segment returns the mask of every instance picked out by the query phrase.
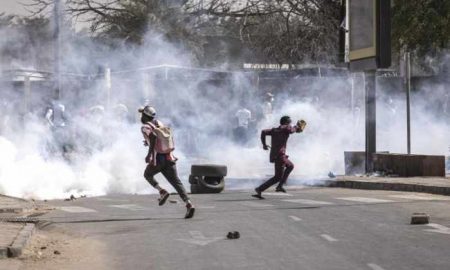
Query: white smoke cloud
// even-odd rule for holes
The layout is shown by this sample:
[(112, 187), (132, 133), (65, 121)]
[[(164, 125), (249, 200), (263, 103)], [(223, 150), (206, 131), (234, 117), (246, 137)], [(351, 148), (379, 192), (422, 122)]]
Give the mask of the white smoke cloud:
[[(293, 183), (316, 184), (331, 171), (341, 175), (344, 170), (344, 150), (364, 150), (364, 108), (362, 83), (356, 83), (353, 103), (351, 99), (350, 82), (347, 77), (293, 79), (285, 89), (277, 89), (273, 118), (269, 121), (259, 121), (250, 135), (250, 140), (244, 145), (233, 141), (234, 115), (239, 106), (246, 106), (257, 116), (260, 109), (262, 92), (255, 92), (253, 77), (240, 73), (212, 74), (201, 70), (173, 68), (142, 69), (144, 67), (161, 65), (192, 66), (189, 53), (177, 44), (171, 44), (159, 37), (151, 35), (141, 48), (121, 48), (109, 51), (91, 41), (80, 46), (68, 42), (64, 45), (67, 50), (62, 64), (65, 68), (76, 73), (97, 75), (92, 59), (112, 68), (112, 90), (110, 104), (106, 100), (105, 83), (101, 76), (65, 78), (67, 91), (60, 102), (66, 104), (70, 121), (64, 138), (48, 128), (41, 112), (43, 108), (35, 108), (23, 117), (16, 108), (21, 104), (16, 89), (4, 85), (2, 91), (3, 114), (0, 118), (0, 193), (26, 198), (49, 199), (83, 195), (93, 196), (115, 193), (150, 193), (155, 192), (143, 177), (145, 150), (143, 146), (136, 110), (147, 99), (157, 108), (159, 118), (174, 129), (179, 172), (186, 185), (191, 163), (215, 163), (228, 165), (230, 178), (265, 179), (273, 174), (273, 165), (269, 163), (268, 152), (263, 151), (259, 141), (260, 129), (277, 126), (279, 117), (288, 114), (295, 120), (304, 119), (308, 124), (304, 134), (292, 134), (288, 146), (288, 154), (296, 166), (292, 174)], [(412, 133), (414, 153), (433, 154), (447, 154), (450, 135), (448, 117), (439, 117), (440, 111), (429, 104), (440, 101), (439, 96), (425, 95), (428, 85), (412, 97)], [(404, 97), (400, 94), (392, 95), (392, 89), (381, 85), (378, 91), (378, 150), (405, 153), (406, 147)], [(130, 122), (122, 121), (115, 113), (113, 106), (119, 103), (128, 105)], [(107, 106), (104, 118), (96, 119), (88, 110), (95, 105)], [(44, 95), (35, 94), (32, 101), (42, 107), (46, 103)], [(61, 149), (61, 139), (73, 149), (64, 153)], [(233, 181), (231, 188), (251, 186), (239, 185), (239, 181)], [(446, 81), (437, 83), (448, 93)], [(43, 92), (48, 91), (45, 86), (38, 89)], [(159, 176), (164, 186), (170, 186)], [(182, 78), (190, 73), (189, 78)]]

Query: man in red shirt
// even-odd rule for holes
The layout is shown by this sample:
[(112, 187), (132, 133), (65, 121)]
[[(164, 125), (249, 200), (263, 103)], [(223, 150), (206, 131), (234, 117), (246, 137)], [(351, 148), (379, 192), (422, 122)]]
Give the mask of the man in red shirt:
[(156, 110), (152, 107), (146, 105), (144, 108), (140, 109), (142, 126), (141, 131), (144, 137), (144, 145), (149, 147), (148, 153), (145, 159), (147, 166), (144, 175), (145, 179), (156, 189), (160, 192), (159, 204), (160, 206), (164, 204), (170, 195), (166, 190), (162, 188), (154, 178), (155, 174), (162, 173), (164, 177), (165, 177), (178, 193), (181, 198), (186, 204), (186, 211), (185, 218), (192, 218), (194, 215), (195, 209), (178, 175), (176, 165), (176, 158), (172, 155), (173, 147), (168, 151), (164, 150), (161, 143), (155, 133), (155, 130), (163, 127), (163, 124), (155, 118), (156, 114)]
[(260, 194), (268, 188), (278, 182), (276, 192), (286, 192), (283, 186), (286, 182), (290, 174), (294, 168), (294, 164), (288, 159), (288, 155), (286, 153), (287, 142), (291, 133), (299, 133), (303, 131), (306, 125), (306, 122), (302, 120), (298, 121), (296, 126), (291, 126), (291, 118), (288, 116), (283, 116), (280, 120), (280, 127), (263, 130), (261, 133), (261, 140), (264, 150), (268, 150), (270, 148), (266, 143), (266, 136), (271, 136), (272, 140), (272, 145), (270, 151), (270, 162), (275, 164), (275, 175), (264, 183), (255, 189), (256, 194), (251, 196), (261, 199), (265, 198)]

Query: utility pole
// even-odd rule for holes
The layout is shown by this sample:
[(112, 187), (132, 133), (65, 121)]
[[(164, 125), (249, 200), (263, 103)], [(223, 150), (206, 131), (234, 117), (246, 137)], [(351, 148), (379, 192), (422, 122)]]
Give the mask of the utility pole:
[(410, 111), (410, 101), (411, 81), (411, 67), (410, 56), (410, 52), (406, 52), (404, 56), (405, 58), (405, 75), (406, 95), (406, 99), (407, 119), (407, 154), (411, 154), (411, 132)]
[(61, 86), (61, 5), (60, 0), (54, 0), (53, 16), (54, 24), (53, 34), (54, 52), (54, 87), (57, 99), (60, 100), (63, 98)]
[(365, 149), (366, 157), (366, 172), (373, 172), (374, 166), (374, 161), (373, 159), (376, 152), (376, 70), (370, 70), (364, 72), (365, 90), (365, 105), (366, 127), (365, 125), (366, 143)]

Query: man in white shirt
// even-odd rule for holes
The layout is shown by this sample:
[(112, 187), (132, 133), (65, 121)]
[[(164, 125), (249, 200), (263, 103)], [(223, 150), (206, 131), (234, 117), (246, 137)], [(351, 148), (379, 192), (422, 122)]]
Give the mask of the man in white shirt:
[(252, 115), (251, 116), (251, 111), (245, 108), (240, 108), (236, 113), (236, 115), (235, 115), (238, 121), (238, 127), (241, 127), (248, 128), (250, 119), (251, 119)]
[(271, 120), (273, 109), (274, 96), (272, 93), (268, 92), (267, 92), (265, 96), (265, 99), (263, 104), (262, 107), (263, 114), (265, 119), (267, 120)]

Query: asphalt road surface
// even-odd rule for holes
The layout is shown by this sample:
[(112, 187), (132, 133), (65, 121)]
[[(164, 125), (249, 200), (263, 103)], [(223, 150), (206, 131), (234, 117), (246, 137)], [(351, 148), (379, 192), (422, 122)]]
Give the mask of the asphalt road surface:
[[(306, 188), (293, 190), (288, 194), (266, 193), (266, 200), (251, 199), (249, 191), (231, 191), (220, 194), (192, 195), (197, 208), (196, 216), (191, 220), (183, 219), (185, 209), (178, 197), (174, 195), (169, 198), (179, 203), (168, 202), (159, 208), (156, 195), (123, 195), (78, 199), (74, 201), (49, 201), (58, 209), (40, 218), (49, 221), (43, 230), (63, 229), (106, 244), (109, 269), (303, 269), (307, 270), (338, 269), (406, 270), (421, 269), (450, 270), (450, 197), (414, 193), (323, 188)], [(429, 225), (409, 225), (410, 219), (413, 212), (426, 212), (432, 217)], [(225, 239), (228, 231), (239, 231), (242, 238), (235, 240)]]

